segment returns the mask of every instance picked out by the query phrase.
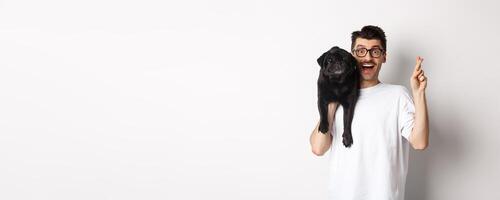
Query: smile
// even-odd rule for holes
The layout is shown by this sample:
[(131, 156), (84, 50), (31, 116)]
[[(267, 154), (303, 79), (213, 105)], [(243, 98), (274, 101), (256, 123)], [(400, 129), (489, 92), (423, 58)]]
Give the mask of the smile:
[(361, 66), (365, 69), (366, 68), (372, 68), (375, 66), (372, 64), (364, 64)]

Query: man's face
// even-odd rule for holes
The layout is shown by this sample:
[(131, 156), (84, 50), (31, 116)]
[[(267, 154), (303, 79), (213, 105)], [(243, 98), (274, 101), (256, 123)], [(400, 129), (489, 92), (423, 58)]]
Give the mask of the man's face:
[[(378, 80), (379, 71), (380, 71), (382, 63), (386, 63), (386, 58), (385, 49), (383, 49), (380, 40), (374, 39), (370, 39), (370, 40), (362, 38), (357, 38), (355, 41), (354, 50), (352, 53), (355, 58), (356, 58), (360, 72), (361, 77), (361, 81), (374, 81)], [(365, 49), (372, 50), (378, 48), (379, 50), (383, 50), (379, 57), (373, 57), (372, 54), (377, 52), (366, 52), (366, 56), (360, 56), (356, 55), (355, 51), (363, 48), (367, 48)]]

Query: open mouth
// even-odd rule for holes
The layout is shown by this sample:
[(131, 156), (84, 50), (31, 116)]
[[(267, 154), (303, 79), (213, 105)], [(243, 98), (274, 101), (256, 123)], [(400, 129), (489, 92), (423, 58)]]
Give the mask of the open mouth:
[(369, 73), (374, 69), (375, 65), (370, 63), (366, 63), (362, 65), (361, 71), (364, 73)]
[(366, 63), (362, 65), (362, 68), (365, 69), (370, 69), (374, 68), (375, 65), (370, 63)]

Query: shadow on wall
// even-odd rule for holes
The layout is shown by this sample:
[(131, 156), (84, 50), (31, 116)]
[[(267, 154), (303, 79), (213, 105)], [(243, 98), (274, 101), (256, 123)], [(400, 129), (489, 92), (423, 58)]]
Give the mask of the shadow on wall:
[[(430, 193), (434, 184), (430, 181), (437, 179), (441, 176), (444, 178), (449, 175), (441, 173), (460, 164), (460, 158), (463, 154), (465, 142), (460, 133), (468, 130), (460, 126), (464, 122), (461, 116), (465, 116), (460, 111), (460, 107), (452, 102), (440, 102), (431, 98), (429, 88), (433, 88), (432, 81), (432, 74), (430, 75), (426, 72), (429, 77), (429, 84), (427, 88), (427, 99), (430, 128), (429, 145), (427, 149), (423, 151), (417, 151), (410, 147), (410, 152), (408, 172), (405, 193), (405, 200), (424, 200), (433, 198)], [(395, 68), (394, 76), (388, 77), (389, 82), (405, 86), (411, 94), (411, 88), (409, 82), (415, 63), (415, 59), (417, 52), (406, 49), (395, 49), (399, 52), (405, 52), (393, 60)], [(412, 66), (410, 67), (398, 67), (400, 66)]]

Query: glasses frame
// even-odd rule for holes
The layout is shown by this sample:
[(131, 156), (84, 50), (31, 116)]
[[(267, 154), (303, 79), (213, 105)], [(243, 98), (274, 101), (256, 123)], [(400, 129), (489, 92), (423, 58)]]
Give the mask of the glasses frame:
[[(360, 48), (354, 49), (352, 51), (356, 56), (360, 57), (364, 57), (369, 53), (371, 57), (375, 58), (379, 58), (380, 57), (384, 54), (385, 54), (385, 50), (381, 48), (377, 48), (379, 47), (369, 49), (362, 47), (364, 48)], [(363, 55), (362, 56), (358, 55), (356, 51), (361, 49), (365, 49), (366, 51), (367, 52)], [(380, 56), (375, 57), (372, 51), (374, 50), (380, 50), (381, 52)]]

